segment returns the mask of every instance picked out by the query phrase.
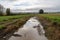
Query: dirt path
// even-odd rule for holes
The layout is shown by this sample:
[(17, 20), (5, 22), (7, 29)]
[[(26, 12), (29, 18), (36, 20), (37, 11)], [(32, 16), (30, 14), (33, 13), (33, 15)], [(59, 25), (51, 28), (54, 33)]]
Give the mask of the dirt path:
[[(39, 24), (39, 21), (34, 19), (33, 21), (33, 18), (32, 19), (31, 18), (28, 20), (28, 18), (26, 20), (23, 21), (20, 21), (20, 19), (13, 20), (13, 22), (8, 23), (4, 24), (5, 26), (7, 26), (7, 28), (3, 30), (3, 31), (0, 33), (0, 40), (20, 40), (21, 38), (20, 37), (18, 38), (18, 37), (14, 37), (17, 36), (17, 35), (13, 36), (15, 32), (18, 34), (21, 32), (18, 30), (18, 27), (20, 29), (20, 28), (23, 24), (25, 24), (25, 26), (29, 26), (29, 25), (32, 25), (30, 26), (31, 27), (31, 26), (35, 26)], [(41, 29), (42, 31), (41, 31), (40, 39), (39, 40), (47, 40), (46, 36), (45, 36), (43, 29)], [(40, 24), (40, 27), (42, 28), (42, 25)], [(25, 24), (25, 22), (27, 23)], [(18, 30), (18, 32), (16, 32)], [(18, 36), (20, 36), (18, 35)], [(28, 20), (28, 21), (27, 20)], [(35, 20), (35, 21), (34, 21)], [(27, 21), (27, 22), (26, 21)], [(35, 30), (36, 31), (36, 30)], [(13, 37), (12, 37), (13, 36)]]
[[(36, 17), (34, 17), (30, 18), (23, 26), (23, 30), (26, 26), (26, 28), (30, 28), (28, 27), (32, 28), (30, 27), (34, 28), (32, 27), (37, 26), (37, 28), (39, 23), (40, 25), (39, 24), (40, 30), (39, 28), (40, 35), (38, 34), (37, 29), (38, 28), (34, 29), (25, 29), (27, 30), (27, 34), (24, 29), (24, 31), (19, 28), (19, 30), (13, 34), (23, 35), (22, 36), (24, 37), (14, 36), (10, 36), (12, 37), (8, 40), (25, 40), (29, 39), (27, 40), (48, 40), (46, 36), (45, 37), (45, 32), (42, 25), (40, 23), (37, 19), (34, 18)], [(30, 37), (27, 37), (28, 36)], [(27, 38), (27, 39), (26, 39), (26, 38)]]

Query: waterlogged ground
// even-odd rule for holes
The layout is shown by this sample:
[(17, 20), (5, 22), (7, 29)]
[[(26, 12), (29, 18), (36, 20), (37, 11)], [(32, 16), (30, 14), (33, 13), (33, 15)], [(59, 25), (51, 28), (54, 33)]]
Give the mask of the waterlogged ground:
[[(13, 15), (13, 16), (1, 16), (2, 18), (0, 18), (0, 19), (2, 19), (3, 21), (0, 22), (2, 24), (0, 24), (0, 40), (6, 40), (6, 39), (9, 39), (10, 36), (19, 28), (22, 27), (23, 24), (25, 24), (25, 23), (30, 17), (32, 17), (32, 15), (29, 15), (27, 14), (27, 15)], [(9, 20), (5, 20), (5, 18)], [(12, 19), (12, 20), (11, 20)], [(9, 21), (10, 20), (10, 21)]]
[[(14, 39), (15, 40), (15, 38), (18, 38), (18, 40), (20, 39), (21, 35), (13, 35), (17, 33), (20, 33), (20, 31), (19, 30), (20, 30), (20, 27), (24, 27), (24, 26), (27, 26), (28, 27), (28, 26), (31, 27), (35, 25), (35, 26), (41, 22), (42, 25), (40, 25), (42, 27), (42, 25), (45, 26), (43, 27), (44, 28), (45, 32), (43, 31), (43, 33), (45, 33), (46, 36), (47, 36), (48, 40), (60, 40), (60, 21), (59, 20), (60, 20), (60, 14), (37, 14), (35, 15), (35, 14), (24, 14), (24, 15), (16, 15), (16, 18), (15, 15), (14, 16), (0, 16), (0, 18), (1, 20), (0, 20), (0, 40), (8, 40), (9, 39), (9, 40), (13, 40)], [(32, 16), (37, 16), (39, 21), (41, 21), (36, 24), (36, 22), (34, 21), (32, 22), (31, 20), (33, 20), (33, 19), (31, 19)], [(19, 28), (19, 30), (16, 32), (16, 30), (14, 29)], [(46, 38), (45, 36), (42, 36), (40, 39), (43, 37), (43, 38)], [(16, 21), (14, 22), (15, 19)], [(18, 19), (17, 21), (16, 19)], [(29, 19), (29, 21), (27, 21)], [(24, 24), (24, 26), (22, 26)], [(19, 36), (19, 37), (16, 37)], [(32, 24), (32, 23), (34, 23)], [(30, 26), (30, 25), (32, 25)], [(13, 33), (15, 33), (13, 34)], [(29, 19), (30, 18), (30, 19)], [(31, 19), (31, 20), (30, 19)], [(27, 22), (26, 22), (27, 21)], [(31, 22), (30, 21), (31, 21)], [(25, 23), (26, 22), (26, 23)], [(35, 22), (35, 23), (34, 22)], [(3, 25), (3, 26), (2, 26)], [(35, 27), (34, 27), (35, 28)], [(6, 29), (5, 28), (6, 28)], [(4, 29), (5, 29), (5, 30)], [(42, 32), (41, 33), (42, 33)]]
[[(36, 17), (33, 17), (29, 19), (23, 26), (22, 28), (19, 28), (19, 30), (13, 34), (19, 34), (14, 36), (11, 36), (9, 40), (48, 40), (47, 37), (45, 36), (45, 32), (42, 25), (40, 24), (40, 22), (38, 21), (38, 19), (36, 19)], [(39, 30), (40, 30), (40, 35), (38, 34), (39, 33), (38, 31), (37, 28), (39, 24), (40, 29)], [(35, 29), (34, 27), (36, 27)], [(20, 36), (19, 36), (20, 35)]]

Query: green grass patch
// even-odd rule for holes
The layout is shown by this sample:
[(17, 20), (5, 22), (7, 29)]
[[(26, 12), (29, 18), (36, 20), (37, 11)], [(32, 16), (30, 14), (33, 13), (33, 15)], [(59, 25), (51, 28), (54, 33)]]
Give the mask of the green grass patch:
[(4, 28), (4, 26), (2, 25), (0, 25), (0, 30)]
[(22, 18), (28, 16), (32, 16), (32, 14), (28, 15), (29, 14), (24, 15), (20, 14), (22, 15), (18, 15), (8, 16), (0, 16), (0, 22), (6, 21), (14, 19)]
[(59, 24), (60, 20), (60, 14), (40, 14), (38, 15), (42, 16), (48, 20), (49, 20), (53, 22), (58, 22)]
[[(7, 22), (10, 23), (8, 22), (16, 19), (20, 19), (22, 22), (24, 19), (28, 19), (25, 17), (30, 17), (34, 15), (32, 14), (23, 14), (19, 15), (15, 15), (5, 16), (0, 16), (0, 23), (3, 22), (9, 21)], [(0, 25), (0, 29), (3, 29), (5, 27), (2, 25)], [(23, 19), (23, 20), (22, 21), (22, 19)]]

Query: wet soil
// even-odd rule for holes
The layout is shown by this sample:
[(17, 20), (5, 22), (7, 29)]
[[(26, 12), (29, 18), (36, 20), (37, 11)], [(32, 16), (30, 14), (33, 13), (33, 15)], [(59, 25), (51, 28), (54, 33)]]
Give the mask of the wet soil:
[(60, 40), (60, 28), (59, 24), (55, 23), (56, 22), (51, 22), (51, 21), (46, 19), (42, 16), (38, 16), (39, 19), (42, 25), (43, 25), (46, 32), (46, 34), (45, 34), (49, 40)]
[(22, 27), (23, 23), (24, 25), (25, 23), (30, 17), (25, 17), (21, 19), (16, 19), (10, 22), (2, 24), (3, 26), (4, 24), (4, 28), (0, 30), (0, 40), (7, 40), (11, 37), (14, 32), (18, 30), (18, 28)]

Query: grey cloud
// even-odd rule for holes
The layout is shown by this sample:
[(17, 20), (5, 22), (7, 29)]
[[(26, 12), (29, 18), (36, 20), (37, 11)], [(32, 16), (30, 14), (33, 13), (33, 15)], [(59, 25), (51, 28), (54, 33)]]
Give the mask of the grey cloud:
[(1, 1), (18, 1), (16, 0), (0, 0)]
[[(50, 5), (52, 5), (54, 6), (49, 8), (47, 7), (41, 9), (47, 10), (51, 11), (49, 10), (54, 11), (56, 11), (54, 10), (60, 11), (60, 0), (37, 0), (39, 1), (34, 4), (37, 5), (48, 5), (46, 6)], [(0, 0), (0, 2), (1, 4), (3, 3), (4, 5), (5, 6), (9, 4), (7, 4), (5, 5), (3, 2), (1, 2), (2, 1), (6, 2), (4, 1), (7, 1), (12, 4), (14, 2), (16, 2), (15, 4), (11, 5), (14, 6), (20, 6), (18, 7), (22, 6), (22, 9), (25, 5), (27, 7), (32, 5), (28, 2), (26, 3), (27, 2), (23, 3), (16, 4), (19, 3), (15, 1), (18, 1), (16, 0)], [(35, 8), (32, 9), (36, 10), (40, 8), (41, 7), (37, 8), (39, 7)], [(33, 4), (33, 6), (34, 6), (34, 5)], [(14, 7), (14, 8), (15, 8), (16, 7)]]
[(16, 4), (13, 6), (31, 6), (31, 4), (27, 2), (23, 2), (23, 3)]

